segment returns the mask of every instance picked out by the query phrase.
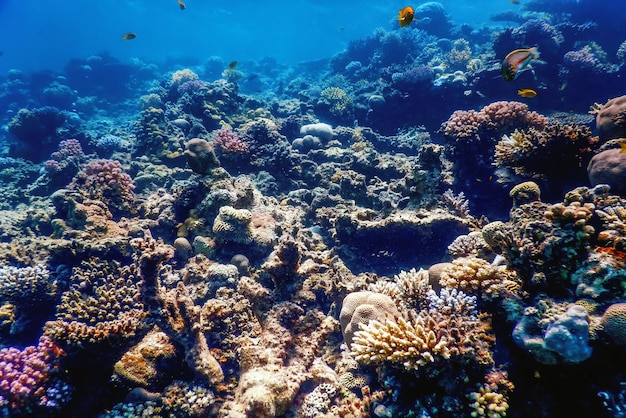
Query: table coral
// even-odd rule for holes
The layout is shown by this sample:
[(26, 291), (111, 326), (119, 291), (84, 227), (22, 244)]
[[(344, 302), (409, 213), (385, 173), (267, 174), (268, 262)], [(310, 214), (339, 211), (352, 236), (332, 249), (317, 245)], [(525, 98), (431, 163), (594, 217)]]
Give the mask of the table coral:
[(146, 315), (143, 304), (138, 300), (139, 292), (139, 281), (138, 272), (131, 266), (122, 267), (113, 262), (105, 263), (91, 259), (74, 268), (73, 279), (69, 289), (61, 295), (61, 302), (57, 307), (56, 320), (46, 323), (44, 333), (62, 346), (76, 349), (89, 345), (118, 344), (136, 333)]

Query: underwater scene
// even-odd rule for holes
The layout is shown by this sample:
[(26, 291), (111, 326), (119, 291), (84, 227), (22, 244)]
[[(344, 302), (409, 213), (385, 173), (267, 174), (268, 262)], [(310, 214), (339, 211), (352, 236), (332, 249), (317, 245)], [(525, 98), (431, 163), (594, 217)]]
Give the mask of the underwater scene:
[(160, 0), (80, 1), (2, 0), (0, 8), (0, 417), (437, 418), (626, 417), (626, 0), (449, 0), (414, 2), (349, 0), (239, 1)]

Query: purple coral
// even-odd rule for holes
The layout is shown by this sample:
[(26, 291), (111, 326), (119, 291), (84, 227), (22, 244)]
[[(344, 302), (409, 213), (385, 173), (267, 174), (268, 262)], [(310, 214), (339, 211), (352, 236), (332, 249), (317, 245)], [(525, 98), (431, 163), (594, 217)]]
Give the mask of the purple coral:
[(59, 147), (58, 151), (52, 153), (51, 156), (52, 160), (61, 161), (72, 156), (83, 156), (84, 154), (80, 142), (76, 139), (67, 139), (69, 140), (64, 140), (59, 143)]
[(599, 74), (603, 72), (604, 68), (602, 64), (593, 53), (590, 47), (586, 46), (581, 49), (567, 52), (563, 57), (563, 72), (570, 73), (590, 72), (595, 74)]
[(394, 73), (391, 76), (393, 84), (398, 90), (402, 91), (417, 90), (430, 87), (434, 78), (434, 72), (431, 67), (424, 65), (412, 65), (403, 71)]
[(45, 336), (41, 337), (37, 346), (29, 346), (21, 350), (11, 347), (0, 349), (0, 405), (10, 408), (12, 412), (32, 413), (34, 408), (41, 407), (53, 409), (60, 407), (60, 402), (67, 398), (68, 386), (56, 378), (59, 369), (58, 364), (60, 358), (65, 353), (51, 340)]

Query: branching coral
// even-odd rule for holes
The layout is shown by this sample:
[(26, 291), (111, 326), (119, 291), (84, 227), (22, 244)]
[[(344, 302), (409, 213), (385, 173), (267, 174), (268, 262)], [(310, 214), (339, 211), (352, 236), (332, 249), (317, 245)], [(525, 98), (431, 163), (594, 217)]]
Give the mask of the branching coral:
[(133, 335), (141, 328), (141, 324), (146, 315), (143, 305), (138, 299), (139, 291), (139, 278), (137, 273), (131, 266), (121, 267), (114, 262), (106, 263), (89, 260), (74, 268), (73, 281), (69, 290), (62, 294), (61, 301), (57, 308), (56, 320), (46, 323), (44, 333), (63, 346), (76, 348), (88, 345), (107, 343), (116, 344)]
[(351, 349), (351, 355), (360, 363), (377, 365), (387, 363), (402, 370), (417, 371), (423, 367), (436, 362), (441, 362), (449, 359), (466, 357), (476, 360), (481, 356), (491, 359), (488, 353), (489, 344), (478, 330), (480, 326), (478, 321), (474, 318), (454, 314), (450, 315), (444, 315), (438, 312), (421, 311), (417, 313), (409, 310), (405, 315), (392, 319), (388, 319), (384, 322), (373, 320), (366, 325), (360, 324), (360, 330), (355, 333)]
[[(598, 140), (592, 136), (591, 131), (587, 126), (567, 125), (553, 123), (542, 129), (532, 128), (525, 130), (517, 130), (503, 137), (495, 146), (494, 159), (494, 165), (499, 168), (506, 168), (525, 179), (538, 179), (561, 183), (572, 178), (585, 176), (585, 174), (580, 168), (584, 159), (588, 158), (591, 150)], [(553, 164), (557, 159), (561, 164)]]

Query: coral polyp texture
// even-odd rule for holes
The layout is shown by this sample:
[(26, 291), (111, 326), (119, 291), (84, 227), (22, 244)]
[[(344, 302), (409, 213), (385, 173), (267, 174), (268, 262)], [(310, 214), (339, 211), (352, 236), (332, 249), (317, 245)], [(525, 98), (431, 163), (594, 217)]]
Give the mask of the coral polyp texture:
[[(82, 58), (76, 42), (56, 43), (46, 32), (69, 19), (77, 34), (92, 16), (104, 16), (91, 2), (53, 14), (43, 1), (40, 10), (55, 25), (31, 26), (38, 19), (14, 19), (20, 33), (0, 48), (0, 287), (0, 417), (102, 417), (333, 418), (598, 417), (626, 415), (626, 225), (626, 91), (626, 19), (619, 2), (525, 0), (479, 7), (451, 2), (413, 4), (415, 20), (399, 22), (393, 5), (332, 1), (295, 8), (263, 1), (264, 13), (235, 11), (233, 1), (212, 11), (192, 1), (151, 9), (150, 22), (137, 22), (138, 7), (117, 10), (132, 32), (116, 35), (102, 18), (88, 49), (106, 51)], [(243, 15), (257, 23), (225, 32), (215, 21)], [(294, 17), (306, 16), (306, 25), (275, 37)], [(16, 8), (0, 12), (0, 25), (11, 31)], [(220, 32), (218, 43), (199, 32), (203, 27)], [(54, 62), (58, 69), (39, 68), (40, 62)], [(118, 43), (100, 45), (112, 32)], [(323, 48), (343, 49), (328, 58)], [(28, 42), (32, 33), (49, 42)]]

